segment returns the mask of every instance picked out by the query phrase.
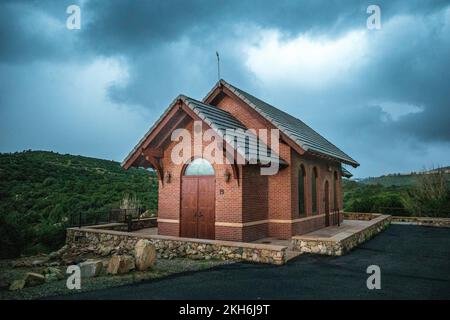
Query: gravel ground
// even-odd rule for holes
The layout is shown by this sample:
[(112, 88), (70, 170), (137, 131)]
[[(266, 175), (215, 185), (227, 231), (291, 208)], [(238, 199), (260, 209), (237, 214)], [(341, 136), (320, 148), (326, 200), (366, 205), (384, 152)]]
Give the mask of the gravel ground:
[[(118, 275), (114, 276), (103, 274), (97, 277), (93, 278), (82, 279), (81, 290), (68, 290), (66, 286), (66, 279), (48, 283), (39, 286), (26, 288), (16, 291), (8, 291), (9, 284), (14, 280), (21, 279), (28, 272), (34, 272), (41, 273), (45, 267), (11, 267), (11, 260), (0, 261), (0, 299), (39, 299), (54, 296), (63, 296), (118, 286), (135, 283), (145, 280), (156, 279), (179, 273), (187, 273), (206, 269), (229, 263), (225, 261), (209, 260), (172, 259), (174, 260), (159, 259), (152, 268), (145, 272), (134, 271), (124, 275)], [(65, 267), (60, 267), (64, 275), (65, 273)]]

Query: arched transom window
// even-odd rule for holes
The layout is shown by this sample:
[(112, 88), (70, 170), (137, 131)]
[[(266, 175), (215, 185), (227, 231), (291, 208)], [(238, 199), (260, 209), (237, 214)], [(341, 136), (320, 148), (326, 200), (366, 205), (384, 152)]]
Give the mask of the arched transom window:
[(197, 158), (188, 164), (188, 165), (185, 170), (184, 174), (185, 176), (204, 175), (215, 175), (214, 169), (210, 162), (202, 158)]

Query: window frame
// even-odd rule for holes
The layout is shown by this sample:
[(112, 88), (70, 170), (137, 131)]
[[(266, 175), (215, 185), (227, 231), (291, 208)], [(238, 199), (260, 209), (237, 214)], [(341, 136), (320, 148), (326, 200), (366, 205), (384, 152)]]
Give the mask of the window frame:
[[(297, 187), (297, 192), (298, 200), (297, 198), (298, 206), (298, 216), (303, 218), (307, 216), (306, 203), (306, 179), (307, 175), (305, 165), (301, 164), (298, 170)], [(302, 188), (300, 188), (300, 185), (302, 185)]]
[(311, 201), (312, 205), (311, 207), (312, 215), (317, 215), (319, 210), (319, 206), (318, 199), (319, 201), (318, 186), (318, 170), (316, 166), (314, 166), (312, 170), (311, 177)]

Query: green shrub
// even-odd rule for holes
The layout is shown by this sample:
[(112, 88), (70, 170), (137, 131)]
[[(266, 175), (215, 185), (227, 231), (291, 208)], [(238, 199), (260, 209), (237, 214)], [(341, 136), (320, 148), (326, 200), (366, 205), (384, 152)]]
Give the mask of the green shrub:
[(39, 151), (27, 151), (0, 155), (0, 257), (12, 257), (20, 254), (54, 249), (63, 245), (65, 237), (65, 229), (70, 216), (77, 215), (81, 212), (93, 221), (113, 207), (118, 208), (125, 194), (133, 194), (144, 210), (157, 211), (157, 191), (158, 183), (155, 174), (146, 170), (133, 168), (125, 171), (117, 162), (92, 158)]

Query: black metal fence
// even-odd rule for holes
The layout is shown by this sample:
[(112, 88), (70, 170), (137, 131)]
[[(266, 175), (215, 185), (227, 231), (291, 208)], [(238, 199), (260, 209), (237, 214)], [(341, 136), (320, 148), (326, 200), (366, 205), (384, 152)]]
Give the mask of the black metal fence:
[(115, 209), (99, 211), (87, 211), (83, 212), (73, 213), (69, 215), (69, 227), (79, 227), (91, 225), (96, 225), (112, 223), (126, 223), (131, 220), (140, 219), (142, 215), (146, 210), (139, 208), (137, 209)]

